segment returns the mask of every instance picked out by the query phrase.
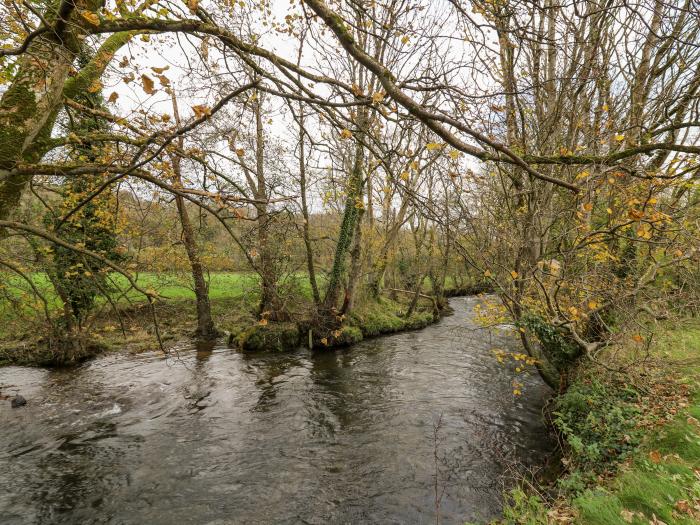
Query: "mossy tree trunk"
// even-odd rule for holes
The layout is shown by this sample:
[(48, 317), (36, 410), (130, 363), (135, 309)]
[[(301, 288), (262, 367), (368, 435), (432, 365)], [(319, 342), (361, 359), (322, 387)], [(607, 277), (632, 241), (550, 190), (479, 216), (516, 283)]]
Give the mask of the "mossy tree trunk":
[(68, 74), (80, 50), (79, 37), (86, 33), (73, 21), (68, 24), (76, 8), (93, 12), (98, 6), (95, 2), (78, 1), (74, 3), (67, 2), (65, 11), (58, 13), (50, 9), (44, 14), (47, 21), (54, 23), (54, 32), (48, 32), (36, 38), (19, 60), (16, 74), (10, 86), (0, 99), (0, 220), (6, 220), (18, 205), (22, 194), (32, 178), (31, 174), (18, 174), (12, 170), (20, 162), (38, 162), (51, 147), (51, 134), (63, 99), (72, 97), (84, 90), (100, 77), (116, 52), (129, 41), (134, 33), (122, 32), (110, 35), (100, 47), (90, 62), (75, 76), (69, 78)]
[(13, 173), (13, 168), (24, 159), (25, 154), (30, 150), (60, 102), (64, 86), (72, 64), (80, 48), (79, 38), (84, 32), (72, 18), (77, 10), (94, 10), (97, 6), (91, 6), (85, 0), (51, 5), (44, 14), (47, 23), (53, 25), (53, 30), (44, 32), (31, 42), (26, 52), (22, 54), (17, 63), (17, 71), (11, 84), (0, 99), (0, 220), (5, 220), (16, 207), (29, 180), (30, 175)]
[(347, 261), (356, 233), (356, 227), (361, 215), (364, 181), (364, 148), (362, 144), (362, 134), (366, 124), (367, 110), (364, 106), (359, 108), (357, 121), (359, 132), (355, 139), (355, 147), (353, 165), (348, 180), (344, 210), (328, 284), (323, 306), (327, 313), (335, 311), (347, 276)]

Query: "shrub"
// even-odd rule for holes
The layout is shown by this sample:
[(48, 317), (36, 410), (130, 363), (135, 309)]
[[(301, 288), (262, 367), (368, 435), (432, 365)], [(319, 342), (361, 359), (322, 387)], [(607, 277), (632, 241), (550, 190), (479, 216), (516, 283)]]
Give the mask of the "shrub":
[[(594, 381), (587, 383), (576, 383), (564, 394), (558, 397), (555, 403), (553, 423), (570, 448), (569, 465), (572, 469), (588, 472), (592, 475), (601, 472), (614, 463), (623, 459), (640, 444), (640, 433), (636, 427), (640, 411), (636, 404), (637, 394), (633, 389), (608, 386)], [(587, 481), (579, 476), (572, 476), (569, 490), (579, 491)]]

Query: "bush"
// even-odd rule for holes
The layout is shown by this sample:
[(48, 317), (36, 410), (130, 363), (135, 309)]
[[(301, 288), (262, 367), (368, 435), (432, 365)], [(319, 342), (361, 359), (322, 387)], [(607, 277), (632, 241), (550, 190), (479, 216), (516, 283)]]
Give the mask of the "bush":
[[(553, 423), (571, 449), (568, 462), (570, 468), (593, 475), (607, 469), (610, 465), (623, 459), (640, 444), (640, 433), (636, 426), (640, 413), (639, 409), (636, 405), (637, 394), (633, 389), (607, 386), (593, 381), (588, 383), (576, 383), (567, 392), (556, 399)], [(574, 474), (570, 478), (569, 489), (575, 491), (582, 489), (587, 479)]]
[(543, 352), (548, 361), (560, 372), (565, 371), (573, 365), (581, 354), (581, 348), (573, 341), (560, 329), (553, 326), (540, 317), (535, 315), (527, 315), (521, 320), (520, 325), (534, 333), (540, 344)]

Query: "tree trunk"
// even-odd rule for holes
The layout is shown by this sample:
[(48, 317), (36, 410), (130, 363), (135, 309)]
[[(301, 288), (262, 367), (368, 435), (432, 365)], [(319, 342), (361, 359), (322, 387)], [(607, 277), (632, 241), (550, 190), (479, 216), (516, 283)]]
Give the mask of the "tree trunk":
[(306, 253), (306, 258), (309, 281), (311, 287), (313, 300), (317, 308), (320, 304), (321, 300), (316, 277), (313, 255), (313, 248), (310, 237), (310, 231), (309, 216), (307, 198), (306, 161), (305, 157), (304, 124), (303, 106), (300, 102), (299, 107), (300, 112), (299, 117), (299, 169), (300, 181), (301, 209), (303, 220), (303, 226), (302, 230)]
[[(331, 312), (336, 308), (345, 277), (348, 253), (351, 248), (356, 230), (356, 226), (359, 219), (363, 193), (364, 180), (363, 175), (364, 151), (360, 136), (356, 140), (353, 166), (348, 181), (347, 195), (343, 217), (336, 246), (334, 260), (323, 305), (325, 310)], [(358, 125), (361, 134), (365, 126), (367, 115), (367, 110), (364, 106), (358, 110)]]
[(268, 195), (264, 167), (264, 130), (262, 120), (261, 94), (256, 90), (254, 107), (256, 126), (256, 172), (255, 205), (260, 262), (258, 271), (261, 279), (261, 299), (259, 307), (259, 314), (270, 320), (284, 320), (288, 317), (283, 311), (277, 288), (278, 275), (275, 266), (274, 256), (269, 243), (270, 225), (270, 217), (267, 206)]
[[(18, 204), (22, 194), (31, 179), (31, 175), (13, 173), (12, 169), (19, 162), (38, 162), (48, 149), (56, 117), (63, 98), (72, 98), (77, 93), (85, 89), (101, 76), (114, 54), (132, 38), (133, 34), (129, 32), (116, 33), (108, 37), (100, 47), (91, 61), (74, 77), (68, 77), (68, 73), (79, 49), (76, 37), (79, 30), (71, 24), (57, 24), (63, 33), (56, 33), (54, 38), (43, 35), (35, 39), (19, 62), (19, 69), (11, 85), (0, 99), (0, 220), (6, 220)], [(62, 14), (64, 20), (68, 19), (70, 12)]]
[(349, 314), (353, 308), (362, 267), (362, 260), (361, 256), (362, 250), (362, 219), (364, 215), (363, 210), (359, 210), (355, 228), (354, 243), (350, 257), (351, 261), (345, 298), (343, 306), (341, 310), (341, 314)]
[[(203, 266), (201, 261), (194, 231), (182, 196), (178, 194), (175, 199), (182, 228), (182, 235), (183, 241), (190, 265), (196, 299), (197, 319), (197, 325), (196, 336), (202, 339), (214, 339), (218, 334), (213, 321), (208, 291), (208, 285), (205, 279)], [(182, 187), (181, 160), (178, 155), (172, 155), (173, 172), (176, 186)], [(174, 91), (171, 94), (175, 119), (179, 128), (181, 124), (177, 103)], [(179, 138), (179, 148), (184, 148), (183, 139)]]

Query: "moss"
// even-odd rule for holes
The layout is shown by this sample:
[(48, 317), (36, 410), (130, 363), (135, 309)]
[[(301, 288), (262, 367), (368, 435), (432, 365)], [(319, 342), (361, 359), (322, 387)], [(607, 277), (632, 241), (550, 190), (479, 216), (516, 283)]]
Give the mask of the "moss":
[(333, 342), (337, 346), (348, 346), (359, 342), (363, 340), (363, 336), (362, 332), (359, 327), (351, 326), (343, 326), (340, 330), (340, 334), (334, 337)]
[(381, 299), (378, 301), (365, 304), (351, 315), (351, 323), (359, 328), (362, 332), (364, 336), (373, 337), (382, 334), (395, 332), (404, 328), (406, 323), (399, 315), (400, 311), (400, 306), (392, 301), (385, 299)]
[(300, 334), (297, 325), (293, 323), (273, 323), (265, 325), (255, 325), (239, 333), (236, 339), (237, 346), (245, 351), (273, 351), (277, 352), (290, 351), (297, 349), (300, 342)]
[(425, 311), (421, 312), (414, 312), (411, 317), (406, 320), (405, 329), (409, 330), (422, 329), (435, 322), (435, 316), (432, 312)]
[(108, 346), (87, 337), (78, 338), (74, 337), (69, 340), (62, 340), (54, 338), (47, 338), (34, 345), (6, 346), (0, 347), (0, 365), (10, 365), (56, 367), (70, 366), (81, 363), (96, 356), (106, 350)]
[(405, 317), (405, 306), (400, 303), (381, 297), (378, 301), (365, 303), (351, 315), (350, 324), (359, 328), (365, 337), (370, 337), (402, 331), (423, 328), (436, 321), (432, 311), (416, 311), (409, 317)]

